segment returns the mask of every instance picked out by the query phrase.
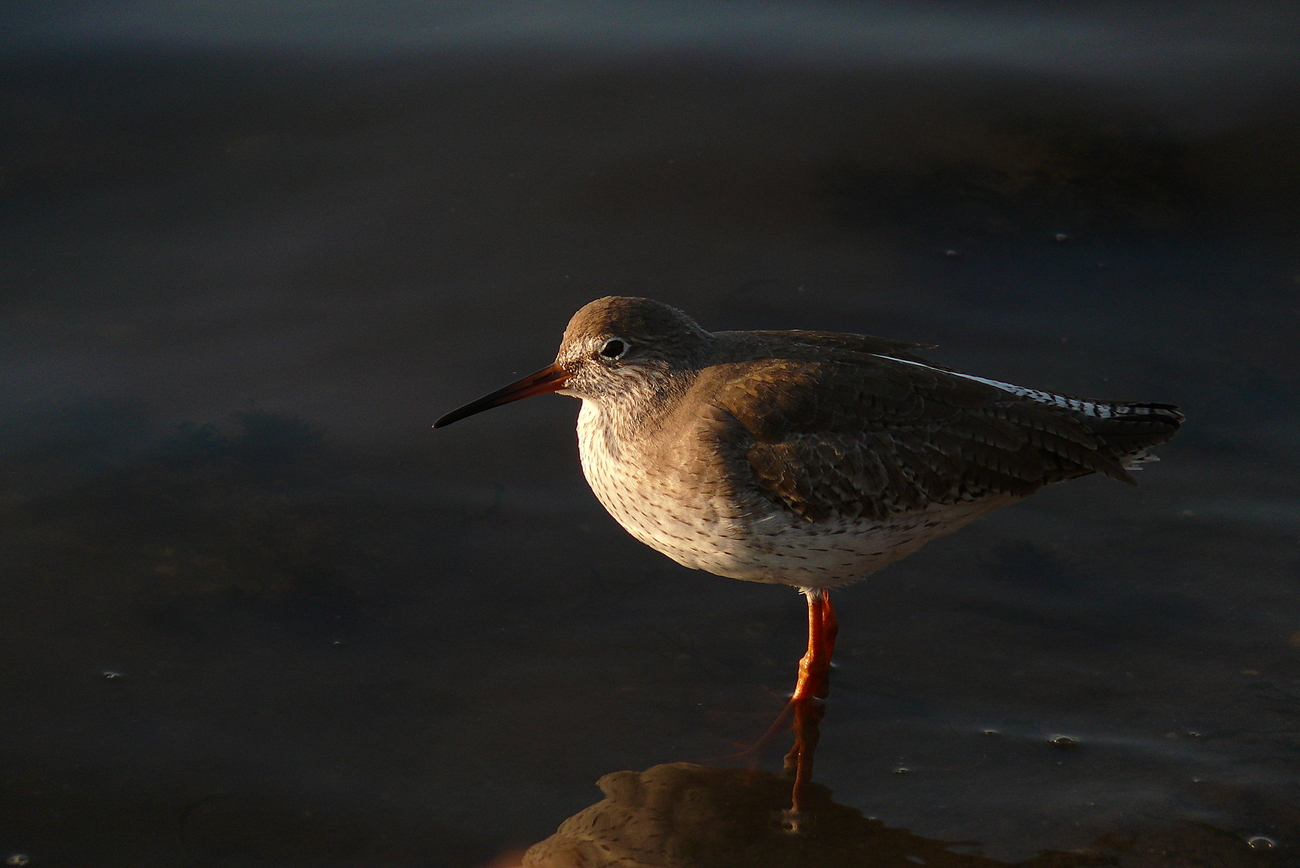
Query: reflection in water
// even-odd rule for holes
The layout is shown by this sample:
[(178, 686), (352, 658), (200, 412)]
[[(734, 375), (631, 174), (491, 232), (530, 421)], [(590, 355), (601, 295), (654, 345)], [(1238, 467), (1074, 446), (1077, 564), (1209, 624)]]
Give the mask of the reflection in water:
[[(980, 855), (953, 851), (959, 843), (927, 839), (864, 816), (858, 810), (833, 802), (831, 790), (815, 783), (806, 787), (807, 822), (794, 832), (788, 822), (789, 781), (766, 772), (675, 763), (656, 766), (643, 772), (623, 771), (607, 774), (597, 782), (606, 798), (563, 822), (554, 835), (530, 848), (522, 859), (524, 868), (649, 868), (668, 865), (678, 868), (797, 866), (804, 868), (862, 866), (913, 868), (918, 865), (983, 868), (1010, 864)], [(1110, 860), (1093, 851), (1078, 853), (1046, 853), (1018, 865), (1067, 867), (1110, 864)]]
[[(561, 823), (555, 834), (531, 847), (521, 858), (505, 856), (491, 868), (711, 868), (729, 865), (750, 868), (911, 868), (918, 865), (946, 868), (1087, 868), (1116, 865), (1161, 868), (1176, 865), (1237, 865), (1246, 853), (1256, 865), (1281, 865), (1278, 841), (1264, 835), (1241, 837), (1207, 823), (1174, 822), (1141, 832), (1118, 828), (1105, 832), (1088, 846), (1068, 851), (1042, 850), (1031, 858), (1009, 862), (981, 854), (982, 842), (936, 840), (893, 827), (833, 800), (830, 788), (811, 782), (804, 791), (805, 813), (793, 823), (789, 805), (789, 778), (762, 771), (673, 763), (655, 766), (643, 772), (623, 771), (606, 774), (597, 782), (605, 798)], [(1170, 861), (1175, 854), (1193, 861)]]

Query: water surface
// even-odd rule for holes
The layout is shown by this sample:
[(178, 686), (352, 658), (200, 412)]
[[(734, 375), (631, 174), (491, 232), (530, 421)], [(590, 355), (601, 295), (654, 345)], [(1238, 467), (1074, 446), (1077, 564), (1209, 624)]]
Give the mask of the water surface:
[(131, 2), (101, 9), (18, 7), (0, 82), (6, 113), (0, 237), (7, 276), (0, 316), (0, 452), (4, 452), (0, 851), (43, 865), (482, 865), (541, 840), (599, 799), (598, 777), (683, 761), (710, 766), (762, 733), (781, 706), (803, 644), (804, 606), (794, 592), (688, 572), (629, 539), (594, 501), (577, 468), (573, 401), (550, 396), (432, 432), (437, 415), (549, 362), (571, 311), (605, 293), (650, 295), (688, 310), (708, 328), (826, 328), (939, 344), (931, 357), (967, 371), (1059, 392), (1180, 403), (1190, 420), (1133, 488), (1090, 478), (1044, 492), (928, 548), (837, 597), (842, 630), (816, 771), (838, 805), (941, 850), (1012, 862), (1081, 849), (1122, 865), (1287, 865), (1299, 848), (1300, 602), (1297, 598), (1297, 165), (1295, 24), (1267, 5), (1124, 16), (1002, 4), (972, 19), (950, 4), (911, 4), (891, 18), (845, 6), (707, 5), (692, 19), (627, 4), (608, 22), (584, 5), (530, 18), (508, 3), (486, 16), (398, 5), (370, 17), (343, 4), (307, 22), (285, 3), (264, 19), (233, 3), (218, 21)]

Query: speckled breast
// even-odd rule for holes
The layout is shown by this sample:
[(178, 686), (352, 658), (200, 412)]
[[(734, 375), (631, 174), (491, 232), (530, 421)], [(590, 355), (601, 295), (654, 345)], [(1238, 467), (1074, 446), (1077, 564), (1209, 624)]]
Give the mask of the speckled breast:
[(687, 567), (731, 578), (822, 589), (852, 582), (916, 550), (927, 541), (956, 529), (1010, 499), (933, 506), (878, 521), (835, 517), (814, 523), (759, 497), (744, 497), (745, 480), (729, 480), (726, 486), (700, 478), (698, 461), (691, 456), (657, 443), (653, 452), (645, 445), (616, 438), (593, 401), (584, 401), (577, 426), (583, 471), (594, 493), (610, 514), (636, 539)]

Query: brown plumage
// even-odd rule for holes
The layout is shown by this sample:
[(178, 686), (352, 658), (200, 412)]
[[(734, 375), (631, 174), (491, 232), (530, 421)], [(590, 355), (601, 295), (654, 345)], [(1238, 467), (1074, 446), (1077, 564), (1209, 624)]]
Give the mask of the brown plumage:
[(582, 466), (594, 492), (612, 515), (635, 537), (687, 566), (737, 578), (794, 585), (809, 597), (810, 643), (794, 701), (823, 695), (835, 624), (825, 589), (854, 581), (993, 509), (1013, 502), (1046, 485), (1097, 472), (1131, 484), (1130, 469), (1152, 448), (1173, 436), (1183, 418), (1172, 405), (1090, 400), (1052, 394), (954, 371), (915, 355), (920, 345), (865, 336), (803, 331), (706, 332), (682, 312), (652, 300), (610, 297), (586, 304), (569, 322), (555, 364), (441, 418), (435, 428), (518, 398), (555, 390), (583, 399), (578, 426)]
[(718, 333), (719, 355), (740, 356), (738, 364), (708, 369), (685, 398), (687, 404), (697, 395), (735, 418), (723, 441), (743, 449), (756, 486), (804, 518), (815, 521), (838, 515), (876, 519), (937, 503), (950, 503), (1002, 495), (1024, 497), (1044, 485), (1096, 472), (1132, 483), (1124, 464), (1146, 449), (1170, 438), (1182, 418), (1170, 405), (1080, 401), (1080, 405), (1107, 408), (1112, 414), (1104, 418), (969, 379), (912, 355), (913, 346), (864, 337), (850, 346), (843, 336), (809, 332), (731, 333)]
[(1175, 433), (1183, 416), (1168, 404), (1097, 401), (1047, 393), (957, 372), (919, 357), (920, 345), (866, 336), (804, 331), (707, 332), (675, 308), (647, 299), (609, 297), (590, 303), (572, 317), (554, 365), (440, 419), (439, 426), (519, 397), (558, 390), (584, 399), (579, 425), (583, 467), (598, 497), (629, 532), (680, 562), (720, 574), (818, 589), (853, 581), (993, 508), (1014, 501), (1048, 484), (1097, 472), (1131, 484), (1130, 467)]

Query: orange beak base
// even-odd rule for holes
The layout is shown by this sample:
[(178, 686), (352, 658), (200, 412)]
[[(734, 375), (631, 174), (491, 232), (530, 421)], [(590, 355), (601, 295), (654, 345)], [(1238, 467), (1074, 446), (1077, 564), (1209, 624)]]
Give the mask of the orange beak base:
[(467, 417), (483, 411), (532, 396), (557, 391), (565, 387), (569, 373), (553, 364), (444, 415), (434, 423), (433, 428), (444, 427)]

